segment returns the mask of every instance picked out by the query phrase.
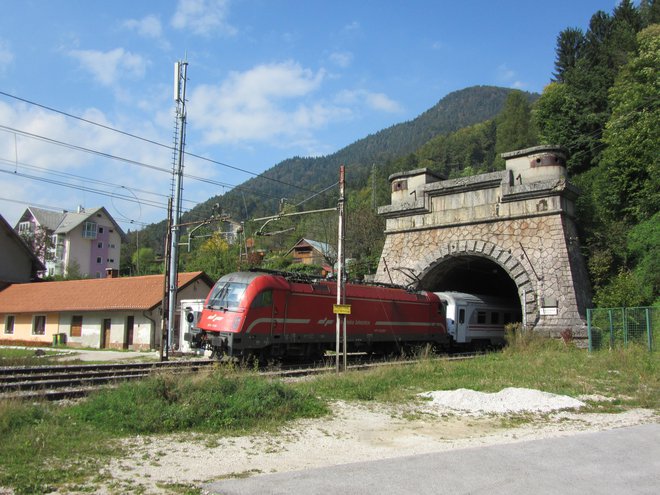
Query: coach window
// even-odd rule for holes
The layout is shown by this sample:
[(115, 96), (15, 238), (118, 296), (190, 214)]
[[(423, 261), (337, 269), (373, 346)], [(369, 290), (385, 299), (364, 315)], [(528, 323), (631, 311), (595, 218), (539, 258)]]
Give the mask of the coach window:
[(491, 312), (491, 324), (499, 324), (499, 313), (495, 312)]
[(257, 295), (253, 301), (251, 307), (253, 308), (257, 308), (271, 306), (273, 298), (272, 297), (272, 290), (266, 290)]
[(486, 312), (482, 311), (478, 311), (477, 316), (477, 323), (480, 324), (485, 324), (486, 322)]

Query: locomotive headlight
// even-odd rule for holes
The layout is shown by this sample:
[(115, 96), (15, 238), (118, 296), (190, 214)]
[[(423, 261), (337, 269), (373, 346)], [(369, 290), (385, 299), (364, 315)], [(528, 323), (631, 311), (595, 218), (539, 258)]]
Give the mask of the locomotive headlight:
[(236, 331), (239, 327), (241, 320), (241, 316), (235, 316), (232, 321), (231, 325), (231, 329), (232, 331)]

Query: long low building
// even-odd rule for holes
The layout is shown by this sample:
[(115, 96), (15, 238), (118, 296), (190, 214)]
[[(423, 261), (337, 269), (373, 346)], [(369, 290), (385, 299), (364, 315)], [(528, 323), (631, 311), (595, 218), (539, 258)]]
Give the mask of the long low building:
[[(161, 343), (162, 315), (162, 305), (164, 293), (164, 275), (159, 275), (17, 284), (12, 284), (0, 292), (0, 320), (3, 324), (0, 334), (0, 343), (6, 345), (47, 345), (57, 341), (76, 347), (146, 350), (159, 348)], [(204, 299), (214, 283), (203, 271), (178, 274), (177, 308), (181, 299)], [(173, 347), (178, 349), (179, 337), (177, 330), (173, 336)], [(179, 316), (177, 312), (174, 328), (179, 329)]]

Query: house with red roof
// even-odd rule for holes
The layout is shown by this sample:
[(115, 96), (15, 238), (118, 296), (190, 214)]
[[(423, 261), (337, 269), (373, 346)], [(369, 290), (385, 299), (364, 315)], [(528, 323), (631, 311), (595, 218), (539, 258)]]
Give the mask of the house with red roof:
[[(71, 346), (98, 348), (146, 350), (159, 348), (161, 344), (162, 322), (162, 302), (165, 291), (163, 275), (113, 278), (111, 273), (109, 278), (18, 284), (12, 284), (0, 292), (0, 343), (20, 345), (47, 345), (53, 343), (55, 337)], [(178, 274), (177, 308), (181, 299), (204, 299), (214, 284), (212, 279), (202, 271)], [(176, 330), (172, 341), (175, 349), (180, 339)], [(174, 328), (178, 329), (180, 316), (177, 311)]]

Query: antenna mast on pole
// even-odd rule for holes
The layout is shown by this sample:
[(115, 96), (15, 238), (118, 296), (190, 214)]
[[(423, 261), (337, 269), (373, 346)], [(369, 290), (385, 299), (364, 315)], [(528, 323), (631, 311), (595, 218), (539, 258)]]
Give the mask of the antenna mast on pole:
[(173, 174), (173, 189), (172, 220), (170, 231), (169, 289), (168, 326), (166, 349), (171, 348), (173, 340), (178, 283), (178, 250), (182, 196), (182, 188), (186, 124), (186, 99), (187, 61), (180, 61), (175, 63), (174, 82), (174, 98), (176, 105), (178, 135), (175, 135)]

